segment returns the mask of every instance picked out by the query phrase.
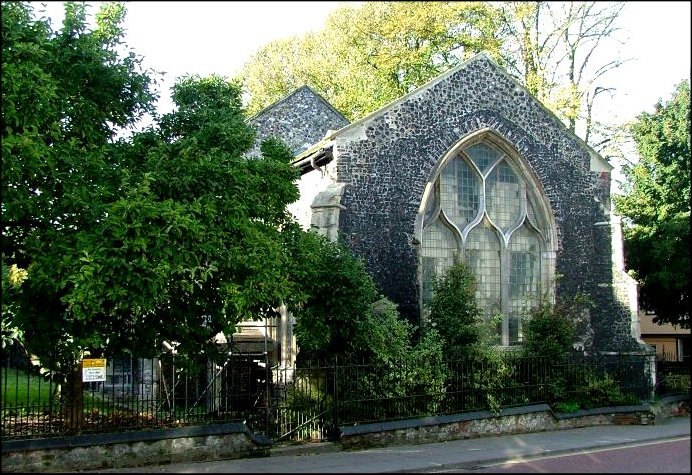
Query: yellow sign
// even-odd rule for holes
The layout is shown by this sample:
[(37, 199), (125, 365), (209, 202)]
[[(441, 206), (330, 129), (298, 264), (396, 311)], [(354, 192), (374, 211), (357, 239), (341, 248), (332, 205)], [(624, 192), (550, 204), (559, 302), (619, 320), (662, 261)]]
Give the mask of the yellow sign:
[(101, 367), (105, 368), (106, 366), (106, 361), (105, 357), (100, 359), (84, 359), (82, 362), (82, 366), (83, 368), (88, 367)]
[(100, 358), (98, 359), (84, 359), (82, 362), (82, 382), (93, 382), (106, 381), (106, 358)]

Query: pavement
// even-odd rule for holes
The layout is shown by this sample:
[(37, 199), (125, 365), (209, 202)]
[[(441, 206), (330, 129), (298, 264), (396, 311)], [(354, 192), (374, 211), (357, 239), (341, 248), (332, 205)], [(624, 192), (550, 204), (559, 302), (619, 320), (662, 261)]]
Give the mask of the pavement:
[(469, 470), (491, 464), (515, 459), (571, 453), (602, 448), (610, 448), (657, 440), (690, 438), (690, 415), (668, 418), (654, 425), (610, 425), (512, 435), (490, 436), (435, 443), (398, 445), (360, 450), (343, 450), (338, 443), (325, 443), (272, 447), (270, 457), (206, 462), (184, 463), (134, 468), (104, 470), (100, 472), (175, 473), (365, 473), (428, 472), (441, 471), (445, 469)]

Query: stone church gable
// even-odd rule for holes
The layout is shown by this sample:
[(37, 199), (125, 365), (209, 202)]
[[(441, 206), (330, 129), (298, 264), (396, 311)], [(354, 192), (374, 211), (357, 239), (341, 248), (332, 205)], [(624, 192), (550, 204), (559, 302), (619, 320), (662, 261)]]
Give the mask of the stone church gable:
[[(582, 343), (588, 349), (611, 351), (637, 348), (631, 322), (631, 310), (615, 296), (611, 238), (609, 191), (611, 166), (564, 126), (562, 122), (485, 54), (479, 54), (466, 62), (366, 117), (329, 134), (316, 145), (297, 155), (295, 163), (304, 173), (300, 183), (301, 201), (294, 211), (315, 226), (330, 235), (340, 235), (356, 254), (362, 257), (382, 292), (399, 306), (401, 313), (417, 324), (421, 317), (422, 276), (421, 250), (423, 214), (431, 188), (440, 175), (440, 169), (466, 146), (482, 139), (504, 151), (521, 181), (532, 188), (534, 206), (542, 206), (549, 230), (543, 234), (544, 243), (540, 255), (543, 279), (549, 278), (557, 296), (569, 296), (585, 291), (596, 305), (582, 327)], [(470, 231), (458, 228), (460, 238)]]
[(258, 156), (260, 152), (260, 145), (262, 141), (270, 137), (278, 137), (287, 144), (296, 156), (323, 138), (328, 131), (340, 129), (349, 123), (347, 119), (310, 87), (305, 84), (280, 100), (269, 106), (248, 120), (248, 124), (254, 127), (257, 133), (255, 145), (247, 155), (252, 156)]

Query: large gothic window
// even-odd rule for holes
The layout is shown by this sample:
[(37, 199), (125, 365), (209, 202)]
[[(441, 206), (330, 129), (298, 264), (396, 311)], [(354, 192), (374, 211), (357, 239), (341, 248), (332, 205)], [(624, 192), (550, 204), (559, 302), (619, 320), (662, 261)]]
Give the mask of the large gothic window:
[(477, 299), (487, 318), (501, 316), (497, 331), (497, 343), (507, 346), (521, 342), (521, 318), (527, 309), (536, 305), (544, 289), (549, 271), (552, 239), (546, 207), (542, 205), (537, 185), (523, 170), (520, 159), (486, 134), (484, 139), (478, 139), (461, 147), (442, 164), (432, 183), (422, 213), (421, 266), (422, 301), (425, 316), (425, 305), (432, 299), (432, 285), (435, 277), (458, 259), (462, 260), (474, 271), (477, 282)]

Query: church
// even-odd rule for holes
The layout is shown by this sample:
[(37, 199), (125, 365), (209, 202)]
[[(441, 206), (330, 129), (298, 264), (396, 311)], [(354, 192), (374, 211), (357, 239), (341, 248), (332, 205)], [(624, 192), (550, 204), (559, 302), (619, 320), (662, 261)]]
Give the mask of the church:
[(398, 305), (401, 314), (416, 325), (424, 324), (434, 276), (460, 259), (473, 269), (477, 282), (477, 299), (486, 316), (501, 316), (496, 343), (504, 348), (522, 343), (522, 314), (541, 299), (569, 298), (579, 293), (588, 295), (593, 304), (579, 323), (576, 347), (588, 353), (617, 353), (643, 350), (637, 320), (637, 284), (624, 270), (620, 220), (611, 213), (610, 192), (612, 166), (576, 135), (486, 54), (481, 53), (367, 116), (351, 124), (311, 87), (303, 86), (247, 121), (257, 131), (256, 154), (263, 139), (273, 136), (283, 140), (295, 154), (293, 165), (300, 169), (300, 199), (289, 208), (304, 229), (313, 228), (332, 239), (340, 238), (361, 258), (383, 294)]

